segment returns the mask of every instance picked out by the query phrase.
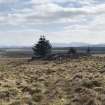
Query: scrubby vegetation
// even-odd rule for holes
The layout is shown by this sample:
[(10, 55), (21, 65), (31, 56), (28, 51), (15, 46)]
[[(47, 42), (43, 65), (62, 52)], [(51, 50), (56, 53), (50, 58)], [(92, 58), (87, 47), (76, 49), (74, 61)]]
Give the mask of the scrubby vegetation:
[(27, 62), (27, 59), (15, 59), (17, 58), (10, 59), (12, 58), (5, 59), (1, 58), (0, 63), (0, 105), (105, 105), (105, 57), (99, 57), (93, 56), (95, 57), (90, 56), (92, 57), (87, 57), (76, 59), (68, 59), (70, 60), (64, 62), (52, 61), (42, 61), (40, 60), (31, 62)]

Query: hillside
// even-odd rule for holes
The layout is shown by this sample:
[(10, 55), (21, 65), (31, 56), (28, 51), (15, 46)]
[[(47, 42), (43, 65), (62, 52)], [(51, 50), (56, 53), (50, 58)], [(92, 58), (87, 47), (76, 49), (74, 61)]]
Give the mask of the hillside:
[(71, 59), (70, 61), (65, 61), (61, 62), (57, 61), (40, 61), (27, 62), (27, 59), (19, 58), (1, 58), (0, 61), (0, 105), (105, 105), (105, 57), (103, 56), (98, 57), (94, 56), (94, 57), (75, 59)]

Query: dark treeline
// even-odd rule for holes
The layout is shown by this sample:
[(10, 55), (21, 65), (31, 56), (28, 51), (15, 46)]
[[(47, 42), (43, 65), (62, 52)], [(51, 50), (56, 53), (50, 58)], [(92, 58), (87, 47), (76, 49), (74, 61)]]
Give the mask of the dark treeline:
[[(52, 46), (49, 40), (46, 39), (45, 36), (41, 36), (39, 39), (39, 42), (38, 40), (37, 44), (34, 45), (32, 49), (33, 49), (33, 55), (32, 59), (37, 58), (52, 58), (56, 56), (62, 57), (60, 56), (65, 57), (63, 56), (68, 57), (71, 55), (71, 56), (75, 56), (80, 54), (75, 47), (72, 47), (68, 48), (67, 52), (61, 54), (59, 53), (54, 53), (56, 54), (52, 53)], [(88, 56), (91, 52), (91, 50), (88, 46), (85, 51), (85, 56), (87, 54)]]

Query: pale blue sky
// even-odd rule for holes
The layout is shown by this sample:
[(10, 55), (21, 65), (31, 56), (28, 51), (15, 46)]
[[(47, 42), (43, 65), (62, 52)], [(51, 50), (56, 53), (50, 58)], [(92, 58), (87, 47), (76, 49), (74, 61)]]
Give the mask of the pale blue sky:
[(105, 43), (105, 0), (0, 0), (0, 46), (15, 46), (19, 45), (29, 46), (36, 42), (40, 36), (41, 35), (45, 34), (48, 40), (49, 39), (51, 42), (56, 43), (65, 43), (76, 42), (97, 43)]

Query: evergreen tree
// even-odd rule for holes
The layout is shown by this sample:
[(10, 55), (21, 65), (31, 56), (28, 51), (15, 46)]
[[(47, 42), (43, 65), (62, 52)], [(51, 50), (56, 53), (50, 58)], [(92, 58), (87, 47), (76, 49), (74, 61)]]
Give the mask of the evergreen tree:
[(52, 47), (48, 40), (46, 40), (45, 36), (41, 36), (37, 44), (33, 47), (34, 55), (35, 55), (42, 58), (50, 54), (51, 53), (51, 49)]

